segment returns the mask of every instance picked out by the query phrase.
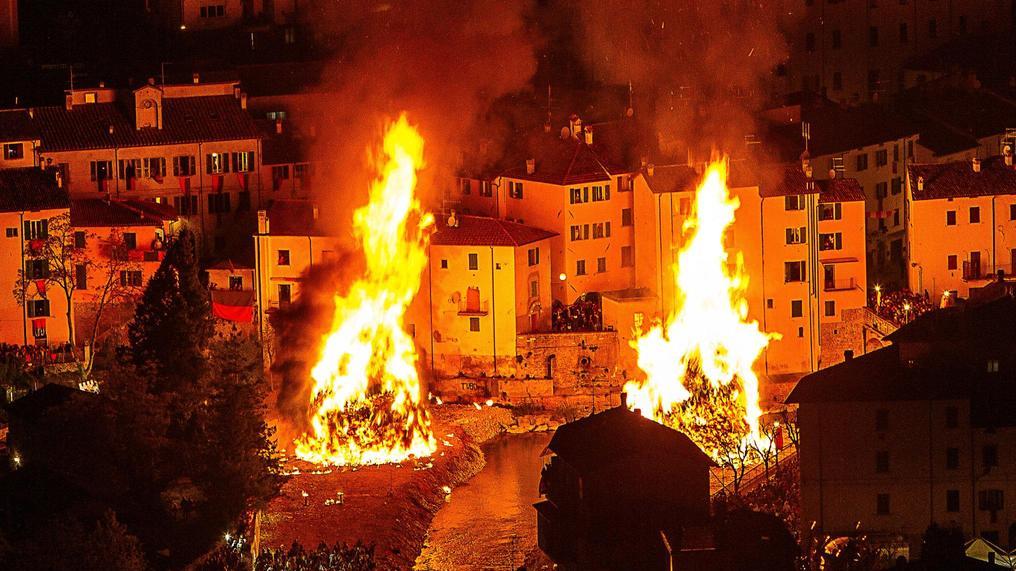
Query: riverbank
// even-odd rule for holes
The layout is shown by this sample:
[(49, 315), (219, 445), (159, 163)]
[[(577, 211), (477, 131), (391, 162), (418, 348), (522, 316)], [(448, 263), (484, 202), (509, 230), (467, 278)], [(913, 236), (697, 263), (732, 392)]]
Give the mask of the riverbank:
[[(486, 462), (479, 446), (514, 427), (519, 430), (520, 423), (511, 409), (494, 406), (440, 405), (432, 409), (438, 449), (431, 457), (402, 464), (353, 468), (319, 467), (291, 458), (285, 464), (290, 479), (265, 511), (261, 528), (261, 546), (288, 547), (296, 540), (307, 547), (340, 541), (352, 544), (359, 540), (376, 546), (375, 556), (381, 569), (410, 569), (423, 548), (431, 522), (451, 491), (480, 472)], [(548, 428), (551, 423), (533, 423), (524, 415), (521, 426)]]

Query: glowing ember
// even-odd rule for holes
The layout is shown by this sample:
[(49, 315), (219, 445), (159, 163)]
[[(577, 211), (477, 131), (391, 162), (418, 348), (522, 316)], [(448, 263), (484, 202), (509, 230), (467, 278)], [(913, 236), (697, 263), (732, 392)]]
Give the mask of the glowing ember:
[(752, 367), (771, 337), (760, 330), (757, 321), (747, 321), (748, 305), (744, 295), (748, 280), (742, 269), (742, 256), (738, 253), (733, 270), (728, 264), (728, 254), (724, 246), (724, 234), (734, 220), (739, 201), (730, 197), (726, 183), (726, 161), (710, 164), (697, 192), (694, 210), (683, 227), (686, 241), (673, 268), (676, 290), (673, 312), (647, 332), (637, 331), (632, 346), (638, 351), (638, 366), (645, 374), (645, 380), (626, 383), (629, 407), (641, 410), (643, 415), (683, 431), (705, 451), (717, 458), (730, 454), (734, 448), (763, 437), (759, 433), (758, 379)]
[(419, 287), (422, 273), (427, 264), (426, 245), (433, 217), (422, 213), (414, 192), (417, 172), (422, 166), (424, 140), (404, 116), (389, 126), (383, 141), (384, 158), (378, 161), (379, 178), (371, 185), (369, 203), (354, 213), (354, 234), (362, 245), (366, 268), (365, 275), (356, 281), (344, 295), (336, 295), (331, 331), (324, 337), (319, 360), (310, 373), (314, 382), (310, 403), (312, 432), (297, 438), (295, 455), (310, 462), (342, 465), (397, 463), (408, 458), (430, 456), (437, 447), (417, 368), (418, 357), (413, 340), (403, 329), (403, 317)]

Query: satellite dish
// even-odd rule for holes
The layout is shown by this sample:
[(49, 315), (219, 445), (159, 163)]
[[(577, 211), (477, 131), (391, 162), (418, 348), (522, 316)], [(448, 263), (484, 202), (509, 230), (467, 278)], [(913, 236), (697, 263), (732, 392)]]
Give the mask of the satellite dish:
[(562, 127), (560, 134), (561, 139), (566, 139), (570, 138), (571, 134), (570, 128), (566, 127)]
[(454, 228), (458, 227), (459, 221), (454, 210), (452, 210), (447, 220), (447, 227)]

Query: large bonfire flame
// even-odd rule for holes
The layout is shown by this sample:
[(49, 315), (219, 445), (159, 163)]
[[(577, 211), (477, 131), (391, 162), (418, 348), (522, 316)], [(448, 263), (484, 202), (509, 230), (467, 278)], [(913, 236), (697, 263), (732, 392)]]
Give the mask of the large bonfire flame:
[(362, 245), (366, 268), (365, 275), (354, 282), (345, 295), (336, 295), (331, 331), (323, 339), (319, 360), (310, 372), (314, 382), (310, 407), (311, 432), (296, 439), (296, 455), (302, 459), (321, 464), (346, 465), (392, 463), (432, 454), (436, 448), (429, 413), (422, 393), (414, 342), (403, 328), (403, 315), (417, 292), (427, 262), (426, 245), (433, 216), (422, 213), (414, 192), (423, 157), (423, 138), (404, 116), (389, 126), (383, 141), (383, 156), (378, 161), (379, 176), (371, 185), (369, 203), (354, 213), (354, 234)]
[(632, 345), (638, 352), (638, 366), (645, 374), (645, 380), (626, 383), (628, 403), (647, 417), (685, 432), (707, 453), (717, 459), (762, 438), (759, 429), (760, 414), (758, 380), (752, 366), (772, 337), (761, 331), (757, 322), (747, 320), (748, 305), (744, 294), (748, 283), (742, 267), (743, 258), (739, 253), (731, 269), (724, 243), (725, 233), (734, 220), (739, 201), (730, 197), (726, 183), (726, 160), (710, 164), (696, 194), (695, 206), (684, 227), (685, 243), (673, 268), (676, 290), (673, 312), (647, 332), (637, 331)]

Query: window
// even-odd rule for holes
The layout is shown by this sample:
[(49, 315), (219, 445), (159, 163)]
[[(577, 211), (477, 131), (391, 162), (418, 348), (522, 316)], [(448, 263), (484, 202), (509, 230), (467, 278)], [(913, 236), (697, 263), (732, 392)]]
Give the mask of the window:
[(825, 204), (821, 204), (819, 208), (819, 220), (838, 220), (842, 219), (842, 205), (839, 203), (835, 203), (831, 204), (827, 203)]
[(928, 23), (928, 32), (929, 38), (933, 39), (937, 39), (937, 21), (934, 19), (930, 19)]
[(959, 468), (959, 448), (954, 447), (950, 447), (946, 449), (946, 468), (951, 470)]
[(6, 228), (6, 237), (9, 238), (14, 238), (18, 236), (18, 229), (15, 227), (8, 227), (10, 228)]
[(28, 317), (45, 317), (50, 316), (50, 307), (48, 299), (38, 299), (34, 300), (28, 300), (27, 307)]
[(865, 171), (868, 167), (868, 153), (859, 153), (856, 157), (856, 171)]
[(468, 269), (473, 271), (478, 270), (478, 253), (468, 253)]
[(884, 182), (877, 182), (876, 185), (876, 198), (880, 199), (886, 197), (888, 193), (888, 183)]
[(103, 161), (90, 161), (90, 181), (100, 181), (110, 179), (113, 171), (112, 162), (107, 160)]
[(803, 316), (803, 300), (791, 300), (791, 317), (798, 318)]
[(798, 331), (797, 334), (798, 338), (803, 338), (804, 336), (804, 328), (802, 327), (798, 327)]
[(136, 233), (132, 232), (124, 232), (122, 235), (122, 240), (125, 248), (129, 250), (133, 250), (137, 248), (137, 238)]
[(876, 515), (890, 515), (890, 495), (885, 493), (881, 493), (877, 494), (876, 503)]
[(211, 214), (222, 213), (226, 213), (230, 212), (230, 194), (223, 192), (208, 194), (208, 212)]
[(632, 178), (627, 176), (618, 176), (616, 180), (617, 187), (619, 192), (627, 192), (632, 190)]
[(516, 199), (522, 199), (524, 195), (523, 192), (523, 183), (521, 182), (509, 181), (509, 197)]
[(594, 202), (601, 201), (606, 201), (610, 199), (610, 185), (608, 184), (604, 186), (593, 186), (593, 192), (592, 199)]
[(230, 290), (237, 291), (243, 290), (243, 276), (228, 276), (228, 285)]
[(255, 153), (252, 151), (247, 151), (245, 152), (234, 152), (231, 154), (232, 168), (233, 172), (250, 172), (254, 171), (256, 166), (255, 157)]
[(877, 26), (873, 26), (869, 28), (869, 47), (878, 47), (879, 43), (879, 30)]
[(842, 46), (842, 35), (840, 30), (833, 30), (831, 33), (831, 45), (832, 49), (840, 49)]
[(29, 221), (24, 221), (24, 233), (23, 235), (26, 240), (43, 240), (48, 238), (48, 219), (41, 219), (43, 220)]
[(982, 449), (982, 465), (986, 470), (998, 466), (998, 448), (996, 444), (985, 444)]
[(956, 211), (946, 211), (946, 224), (949, 226), (956, 226)]
[(1016, 220), (1016, 204), (1011, 204), (1009, 207), (1009, 220), (1011, 221)]
[(277, 265), (282, 266), (289, 266), (291, 261), (290, 258), (290, 250), (277, 250)]
[(898, 195), (902, 190), (902, 179), (899, 177), (894, 177), (891, 182), (891, 195)]
[(460, 185), (460, 190), (462, 195), (471, 195), (471, 181), (466, 178), (459, 179)]
[(786, 244), (802, 244), (806, 243), (806, 227), (799, 227), (797, 228), (786, 228)]
[(946, 511), (951, 513), (960, 512), (960, 497), (959, 490), (949, 489), (951, 490), (946, 490)]
[(832, 89), (835, 91), (841, 91), (843, 88), (842, 78), (842, 74), (839, 70), (832, 73)]
[(530, 297), (535, 298), (539, 297), (539, 284), (538, 280), (530, 280)]
[(3, 156), (4, 160), (21, 160), (24, 156), (24, 147), (23, 143), (8, 143), (3, 145)]
[(820, 234), (819, 238), (820, 240), (819, 249), (823, 251), (834, 250), (838, 250), (842, 249), (842, 233), (838, 232), (830, 233)]
[(806, 33), (805, 40), (805, 48), (807, 52), (815, 52), (815, 37), (814, 33), (808, 32), (810, 33)]
[(824, 310), (825, 316), (830, 317), (836, 317), (836, 308), (834, 300), (828, 300), (824, 302)]
[(30, 259), (25, 262), (25, 269), (28, 279), (44, 279), (49, 277), (49, 262), (45, 259)]
[(875, 154), (876, 160), (876, 166), (883, 166), (887, 165), (888, 159), (888, 155), (887, 150), (883, 149), (881, 150), (877, 150)]
[[(588, 201), (583, 199), (583, 195), (582, 188), (571, 188), (569, 192), (570, 194), (570, 204), (578, 204)], [(586, 194), (586, 199), (588, 199), (588, 191)]]
[(142, 272), (139, 270), (125, 270), (120, 272), (120, 280), (121, 286), (128, 287), (142, 287)]
[(597, 260), (597, 273), (603, 273), (607, 271), (607, 266), (606, 257), (598, 257)]
[(622, 226), (628, 227), (629, 226), (633, 226), (633, 213), (631, 208), (623, 208), (621, 215), (621, 220)]
[(208, 153), (205, 158), (206, 168), (206, 174), (223, 174), (229, 172), (229, 163), (227, 153)]
[(480, 332), (480, 317), (469, 317), (469, 330), (472, 332)]
[(945, 424), (946, 428), (953, 429), (958, 427), (959, 423), (959, 411), (958, 407), (954, 406), (948, 406), (945, 410)]
[(301, 163), (293, 165), (293, 177), (301, 181), (304, 181), (311, 176), (311, 165), (308, 163)]
[(969, 222), (972, 224), (980, 222), (980, 212), (979, 207), (969, 207)]
[[(287, 306), (291, 303), (292, 293), (292, 284), (278, 284), (278, 298), (280, 306)], [(287, 255), (288, 257), (288, 250)]]
[(576, 275), (581, 276), (586, 274), (586, 269), (585, 260), (578, 260), (576, 263)]
[(190, 196), (178, 196), (174, 197), (174, 206), (179, 214), (185, 216), (198, 214), (198, 199), (197, 195), (192, 195)]
[(899, 226), (900, 224), (900, 210), (898, 209), (894, 209), (893, 214), (893, 223), (894, 227)]
[(1000, 364), (998, 359), (989, 359), (987, 362), (987, 372), (992, 373), (997, 373), (999, 370), (999, 364)]
[(87, 265), (83, 264), (77, 264), (75, 267), (75, 278), (74, 283), (76, 288), (82, 290), (87, 290)]
[(875, 430), (879, 432), (886, 432), (889, 428), (889, 411), (886, 409), (877, 409), (875, 415)]
[(237, 212), (246, 212), (250, 210), (251, 202), (251, 193), (248, 191), (242, 191), (238, 193), (238, 201)]
[(801, 282), (805, 281), (805, 266), (806, 262), (802, 260), (803, 261), (795, 261), (785, 262), (785, 282)]
[(978, 509), (982, 511), (998, 511), (1004, 509), (1004, 493), (1002, 490), (992, 489), (978, 491)]
[(486, 180), (480, 182), (480, 187), (479, 192), (481, 197), (491, 197), (493, 194), (493, 186), (491, 182)]
[(595, 239), (607, 237), (609, 238), (611, 234), (611, 225), (609, 221), (602, 223), (595, 223), (592, 225), (593, 231), (593, 238)]
[(225, 5), (221, 4), (217, 5), (200, 6), (200, 18), (220, 18), (225, 16)]
[(74, 248), (86, 248), (86, 233), (83, 231), (74, 231)]
[(876, 465), (875, 469), (876, 473), (889, 473), (889, 451), (876, 451)]
[(448, 260), (446, 259), (441, 259), (440, 261), (440, 265), (441, 269), (448, 269)]
[(774, 307), (774, 301), (771, 297), (766, 300), (766, 305), (767, 309), (773, 309)]
[(908, 24), (904, 22), (905, 23), (900, 23), (899, 28), (899, 39), (900, 43), (905, 44), (909, 42)]
[(535, 248), (528, 249), (528, 265), (533, 266), (538, 265), (540, 261), (540, 251), (539, 247)]
[(634, 263), (633, 246), (621, 246), (621, 267), (633, 267)]
[(947, 258), (947, 270), (956, 270), (958, 267), (958, 255), (949, 255)]
[(785, 210), (789, 211), (798, 210), (804, 210), (804, 197), (801, 195), (789, 195), (785, 197)]

